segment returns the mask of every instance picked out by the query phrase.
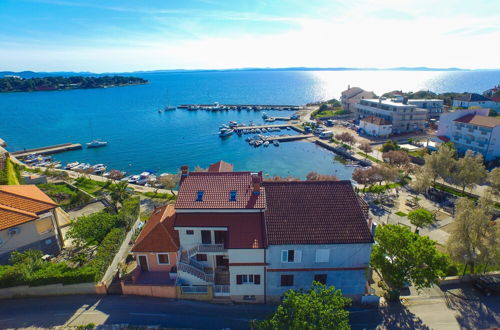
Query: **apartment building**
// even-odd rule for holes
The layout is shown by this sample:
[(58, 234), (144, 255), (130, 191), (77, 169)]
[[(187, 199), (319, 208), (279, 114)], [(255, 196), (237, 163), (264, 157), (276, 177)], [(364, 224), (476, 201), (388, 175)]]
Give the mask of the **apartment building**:
[(440, 99), (409, 99), (407, 104), (411, 104), (416, 106), (421, 109), (426, 109), (427, 111), (427, 119), (435, 118), (439, 118), (440, 116), (443, 112), (444, 105), (444, 101)]
[(391, 99), (380, 98), (378, 99), (365, 99), (356, 104), (358, 110), (357, 119), (361, 119), (372, 116), (384, 119), (392, 123), (392, 134), (399, 134), (403, 133), (423, 131), (426, 123), (428, 110), (418, 108), (416, 105), (405, 102), (398, 102)]
[(371, 99), (377, 97), (374, 93), (370, 91), (366, 91), (361, 88), (357, 87), (352, 87), (348, 86), (348, 89), (342, 92), (341, 95), (340, 101), (342, 105), (342, 109), (353, 113), (355, 117), (357, 109), (356, 105), (360, 100), (365, 99)]
[[(133, 249), (139, 264), (137, 272), (156, 272), (155, 279), (158, 284), (167, 285), (164, 297), (172, 297), (172, 286), (177, 286), (177, 298), (229, 299), (236, 302), (278, 302), (285, 291), (291, 289), (308, 288), (314, 280), (338, 287), (350, 296), (358, 296), (364, 293), (366, 281), (364, 276), (369, 260), (373, 239), (368, 214), (355, 193), (349, 181), (315, 182), (304, 181), (294, 182), (263, 182), (262, 172), (233, 172), (230, 164), (220, 162), (215, 164), (206, 172), (189, 172), (187, 165), (181, 168), (182, 175), (176, 205), (155, 211)], [(148, 278), (138, 273), (135, 278)], [(145, 291), (143, 287), (134, 289)]]
[(436, 137), (437, 142), (452, 142), (459, 153), (465, 153), (468, 149), (482, 154), (485, 160), (493, 160), (500, 157), (500, 118), (492, 117), (488, 117), (490, 109), (465, 109), (447, 113), (441, 116)]

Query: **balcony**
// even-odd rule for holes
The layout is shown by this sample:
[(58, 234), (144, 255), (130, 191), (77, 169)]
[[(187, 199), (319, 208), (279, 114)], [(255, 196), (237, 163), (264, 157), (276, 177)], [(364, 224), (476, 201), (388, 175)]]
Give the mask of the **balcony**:
[(191, 257), (197, 254), (198, 253), (222, 253), (226, 252), (225, 245), (224, 247), (225, 244), (221, 243), (223, 244), (200, 244), (195, 246), (191, 248), (187, 251), (189, 257)]

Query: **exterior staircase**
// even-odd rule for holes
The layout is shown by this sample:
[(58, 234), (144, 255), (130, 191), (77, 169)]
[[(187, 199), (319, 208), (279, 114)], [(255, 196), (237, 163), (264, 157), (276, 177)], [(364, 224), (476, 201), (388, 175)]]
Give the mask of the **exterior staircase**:
[(181, 257), (178, 263), (178, 272), (184, 272), (193, 276), (205, 282), (210, 284), (214, 283), (214, 274), (204, 267), (204, 265), (198, 262), (191, 257), (188, 257), (188, 252), (182, 250)]

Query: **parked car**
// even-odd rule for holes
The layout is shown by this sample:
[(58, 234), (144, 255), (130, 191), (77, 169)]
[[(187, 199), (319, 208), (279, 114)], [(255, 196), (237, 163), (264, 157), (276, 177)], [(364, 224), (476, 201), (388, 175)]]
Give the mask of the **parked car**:
[(493, 276), (482, 276), (478, 277), (473, 281), (473, 285), (477, 290), (481, 291), (484, 295), (489, 296), (493, 294), (497, 294), (500, 293), (500, 275), (495, 275)]

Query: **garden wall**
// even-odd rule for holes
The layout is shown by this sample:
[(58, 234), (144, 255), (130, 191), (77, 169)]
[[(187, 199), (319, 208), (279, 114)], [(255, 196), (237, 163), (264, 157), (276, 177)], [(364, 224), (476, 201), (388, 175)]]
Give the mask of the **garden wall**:
[(0, 299), (4, 299), (35, 296), (47, 296), (68, 295), (91, 294), (103, 294), (103, 291), (101, 287), (92, 283), (81, 283), (77, 284), (71, 284), (67, 285), (59, 284), (53, 284), (41, 286), (19, 286), (0, 289)]

